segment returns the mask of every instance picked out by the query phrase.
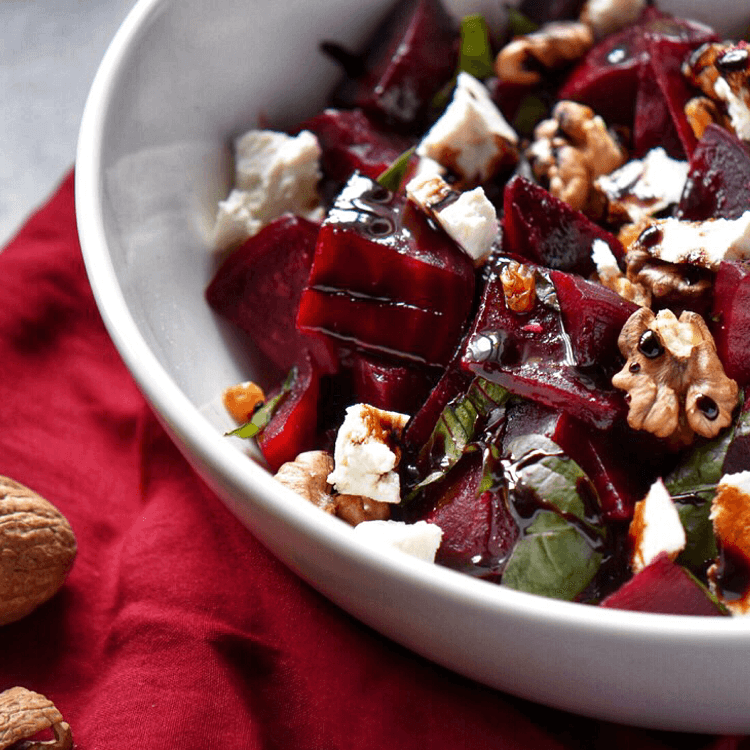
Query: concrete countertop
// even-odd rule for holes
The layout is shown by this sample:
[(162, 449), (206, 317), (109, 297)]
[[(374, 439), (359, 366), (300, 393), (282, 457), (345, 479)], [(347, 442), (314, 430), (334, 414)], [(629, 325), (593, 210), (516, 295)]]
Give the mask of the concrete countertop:
[(88, 91), (100, 61), (112, 37), (135, 0), (3, 0), (0, 4), (0, 204), (0, 249), (16, 233), (27, 216), (47, 198), (64, 174), (73, 166), (79, 124)]

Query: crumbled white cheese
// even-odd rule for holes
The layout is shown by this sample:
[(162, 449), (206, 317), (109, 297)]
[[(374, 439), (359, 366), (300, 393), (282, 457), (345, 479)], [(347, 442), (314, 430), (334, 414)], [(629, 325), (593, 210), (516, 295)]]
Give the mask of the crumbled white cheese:
[(658, 243), (648, 248), (648, 252), (653, 256), (669, 263), (691, 263), (713, 270), (717, 270), (722, 260), (738, 260), (750, 257), (750, 211), (746, 211), (743, 215), (736, 219), (711, 219), (701, 222), (684, 221), (674, 218), (656, 220), (651, 224), (661, 230), (661, 237)]
[(317, 186), (321, 176), (319, 161), (321, 150), (316, 137), (308, 131), (302, 131), (296, 136), (265, 130), (251, 130), (235, 141), (235, 186), (226, 200), (220, 202), (214, 232), (214, 246), (221, 249), (254, 235), (264, 226), (285, 213), (290, 212), (308, 218), (319, 218)]
[(642, 160), (632, 160), (610, 174), (598, 177), (595, 184), (604, 191), (610, 200), (619, 202), (627, 211), (633, 223), (638, 223), (643, 217), (654, 215), (679, 202), (686, 182), (689, 168), (688, 162), (672, 159), (663, 148), (658, 147), (649, 151)]
[(426, 213), (434, 218), (446, 232), (478, 265), (484, 262), (491, 252), (493, 242), (499, 231), (496, 211), (481, 187), (461, 193), (452, 190), (440, 176), (428, 173), (414, 178), (406, 185), (407, 196)]
[(602, 238), (595, 238), (592, 244), (591, 256), (598, 273), (601, 276), (606, 276), (612, 273), (619, 273), (620, 271), (616, 258), (609, 245)]
[(386, 546), (395, 548), (427, 562), (434, 562), (435, 556), (442, 540), (443, 532), (439, 526), (422, 520), (412, 524), (389, 520), (375, 520), (360, 523), (354, 527), (355, 532), (361, 536), (380, 546)]
[(631, 561), (632, 572), (637, 573), (654, 561), (656, 557), (662, 553), (667, 553), (673, 560), (686, 546), (686, 535), (676, 507), (662, 480), (658, 479), (651, 487), (645, 498), (637, 504), (630, 530), (634, 545)]
[(714, 90), (717, 96), (727, 104), (727, 111), (733, 128), (738, 137), (744, 140), (750, 140), (750, 109), (744, 99), (734, 93), (726, 79), (719, 77), (714, 84)]
[(400, 480), (396, 469), (399, 457), (395, 444), (408, 420), (408, 415), (378, 409), (365, 403), (347, 407), (345, 419), (338, 431), (334, 449), (334, 470), (328, 477), (328, 482), (341, 494), (359, 495), (387, 503), (400, 503)]
[(646, 5), (646, 0), (587, 0), (581, 13), (581, 20), (590, 26), (596, 38), (600, 39), (633, 23), (637, 20)]
[(514, 151), (519, 138), (492, 100), (487, 89), (479, 80), (467, 73), (461, 72), (458, 76), (455, 90), (451, 102), (417, 147), (416, 153), (421, 157), (427, 157), (454, 171), (463, 182), (477, 184), (491, 178), (497, 166), (510, 151)]
[(750, 506), (750, 471), (743, 471), (735, 473), (723, 475), (718, 484), (719, 489), (724, 486), (733, 487), (743, 494), (748, 496), (748, 503)]

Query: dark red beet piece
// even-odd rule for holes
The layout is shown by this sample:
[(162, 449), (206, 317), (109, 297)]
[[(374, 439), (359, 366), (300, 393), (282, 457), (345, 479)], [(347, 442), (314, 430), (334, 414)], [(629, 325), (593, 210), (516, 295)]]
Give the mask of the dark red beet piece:
[(375, 118), (391, 126), (412, 132), (420, 127), (427, 108), (434, 96), (451, 78), (457, 66), (459, 37), (457, 28), (439, 0), (418, 0), (398, 4), (395, 12), (375, 34), (360, 62), (362, 70), (358, 75), (348, 78), (334, 94), (334, 105), (344, 108), (360, 107)]
[[(260, 449), (270, 468), (274, 473), (285, 462), (292, 461), (302, 452), (310, 450), (316, 447), (319, 386), (319, 372), (308, 357), (299, 363), (295, 380), (290, 390), (268, 424), (259, 435), (257, 441)], [(269, 400), (279, 392), (280, 387), (266, 395)]]
[(637, 305), (624, 299), (614, 292), (598, 284), (585, 280), (579, 276), (551, 270), (550, 275), (555, 287), (565, 330), (570, 338), (572, 348), (578, 365), (584, 367), (602, 366), (607, 371), (618, 365), (619, 351), (617, 344), (619, 334), (628, 318), (638, 309)]
[(684, 113), (684, 106), (695, 93), (681, 73), (682, 62), (691, 47), (686, 47), (686, 42), (660, 38), (646, 40), (648, 62), (640, 67), (633, 132), (633, 157), (639, 158), (645, 155), (650, 149), (661, 146), (674, 158), (683, 159), (691, 154), (697, 141)]
[(246, 332), (267, 358), (285, 372), (302, 359), (304, 352), (310, 351), (319, 368), (328, 373), (337, 369), (335, 350), (329, 341), (297, 331), (295, 323), (297, 309), (302, 289), (308, 278), (319, 228), (319, 224), (291, 215), (285, 215), (269, 224), (230, 255), (216, 273), (206, 292), (207, 301), (214, 310)]
[(720, 266), (714, 282), (714, 297), (710, 319), (716, 321), (711, 327), (718, 354), (727, 375), (738, 382), (741, 387), (750, 383), (750, 319), (750, 264), (743, 262), (731, 262), (723, 261)]
[(750, 148), (734, 134), (716, 125), (710, 124), (691, 155), (688, 177), (676, 214), (679, 219), (700, 221), (712, 218), (736, 219), (750, 208)]
[(403, 363), (392, 363), (357, 352), (352, 355), (352, 365), (353, 389), (355, 397), (358, 402), (369, 404), (381, 409), (409, 414), (415, 413), (427, 396), (437, 377), (436, 372), (428, 369)]
[(426, 490), (427, 498), (431, 500), (430, 509), (422, 517), (429, 522), (439, 525), (444, 534), (435, 561), (457, 569), (479, 574), (492, 572), (494, 566), (509, 553), (518, 536), (518, 527), (500, 494), (489, 491), (478, 494), (478, 489), (482, 474), (481, 453), (467, 455), (450, 473), (446, 480)]
[(666, 554), (662, 554), (651, 564), (635, 575), (615, 592), (604, 599), (599, 606), (610, 608), (653, 613), (704, 616), (720, 616), (724, 614), (720, 608), (686, 569), (671, 561)]
[(321, 166), (325, 175), (342, 184), (356, 171), (375, 180), (402, 153), (413, 145), (412, 139), (390, 133), (386, 133), (375, 127), (369, 118), (360, 110), (339, 110), (328, 108), (318, 115), (302, 123), (298, 129), (305, 129), (315, 133), (322, 149)]
[(624, 255), (624, 249), (617, 238), (562, 201), (554, 197), (545, 189), (520, 176), (515, 176), (508, 183), (504, 191), (503, 248), (505, 253), (522, 257), (549, 268), (585, 275), (590, 274), (595, 268), (590, 254), (594, 239), (602, 239), (619, 259)]
[(564, 410), (593, 426), (602, 429), (608, 428), (625, 413), (625, 400), (606, 380), (575, 366), (558, 311), (538, 299), (530, 312), (519, 314), (508, 310), (500, 280), (496, 277), (488, 280), (478, 312), (462, 351), (462, 368), (501, 385), (516, 394), (553, 408)]
[(648, 67), (651, 57), (650, 42), (661, 40), (668, 40), (683, 47), (686, 52), (705, 42), (718, 40), (713, 30), (696, 22), (674, 18), (651, 7), (646, 9), (638, 22), (617, 33), (608, 36), (592, 48), (575, 68), (559, 91), (559, 99), (569, 99), (589, 105), (610, 125), (617, 124), (632, 127), (635, 119), (635, 106), (642, 67)]
[(555, 424), (555, 429), (549, 437), (556, 443), (582, 468), (594, 485), (599, 498), (603, 520), (607, 522), (628, 520), (632, 518), (635, 503), (643, 499), (651, 485), (664, 469), (665, 454), (663, 445), (649, 434), (632, 430), (625, 424), (619, 424), (607, 431), (597, 430), (563, 413)]
[(454, 353), (473, 304), (475, 279), (473, 262), (445, 233), (431, 225), (423, 214), (401, 196), (395, 196), (365, 176), (354, 175), (340, 195), (320, 231), (308, 284), (301, 296), (297, 321), (299, 329), (311, 333), (323, 333), (351, 347), (384, 355), (392, 359), (432, 365), (445, 365)]

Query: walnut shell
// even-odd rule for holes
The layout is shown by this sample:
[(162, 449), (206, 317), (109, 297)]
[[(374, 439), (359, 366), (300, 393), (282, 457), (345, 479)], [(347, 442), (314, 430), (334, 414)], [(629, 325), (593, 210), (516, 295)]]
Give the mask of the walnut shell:
[(15, 687), (0, 693), (0, 750), (13, 746), (19, 747), (18, 743), (31, 737), (47, 729), (51, 729), (54, 739), (50, 740), (33, 741), (19, 745), (27, 750), (71, 750), (73, 744), (71, 728), (63, 719), (62, 715), (50, 700), (45, 696), (22, 687)]
[(0, 626), (15, 621), (27, 615), (54, 595), (62, 585), (73, 563), (77, 551), (76, 538), (68, 521), (52, 504), (28, 488), (6, 477), (0, 476)]

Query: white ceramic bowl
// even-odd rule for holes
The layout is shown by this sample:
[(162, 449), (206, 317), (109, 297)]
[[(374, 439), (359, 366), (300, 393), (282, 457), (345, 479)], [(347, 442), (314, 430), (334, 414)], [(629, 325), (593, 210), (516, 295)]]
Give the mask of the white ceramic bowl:
[[(320, 39), (334, 39), (353, 45), (365, 38), (384, 11), (382, 0), (288, 0), (139, 0), (113, 40), (92, 87), (81, 128), (76, 171), (76, 205), (86, 264), (103, 318), (127, 366), (182, 452), (243, 523), (294, 571), (362, 621), (417, 652), (473, 679), (526, 698), (593, 717), (663, 729), (750, 733), (750, 622), (739, 619), (678, 617), (621, 612), (544, 599), (482, 582), (401, 554), (360, 546), (349, 527), (299, 500), (226, 438), (208, 406), (226, 385), (260, 373), (236, 335), (226, 330), (204, 303), (203, 292), (214, 266), (207, 243), (217, 201), (226, 195), (231, 176), (230, 138), (257, 123), (260, 115), (281, 129), (321, 108), (338, 71), (317, 52)], [(711, 21), (740, 11), (728, 1), (711, 4)], [(459, 14), (475, 9), (477, 2), (453, 3)], [(735, 25), (727, 16), (722, 32)]]

